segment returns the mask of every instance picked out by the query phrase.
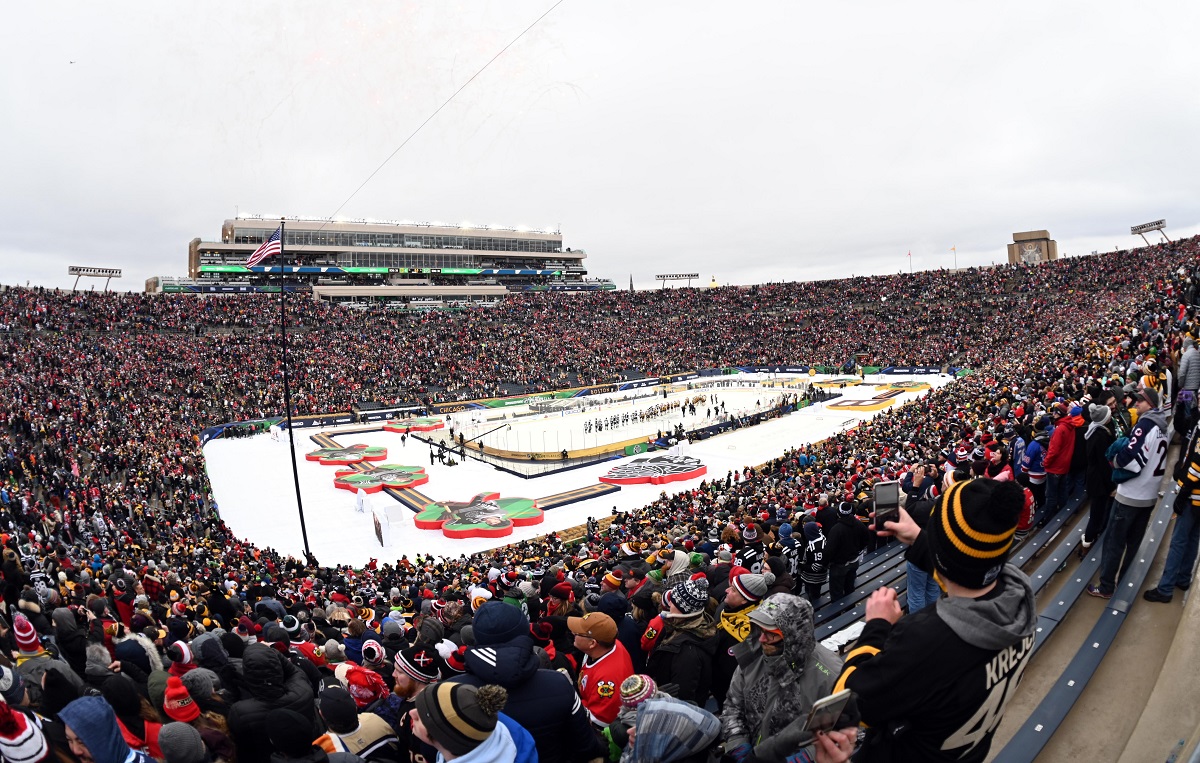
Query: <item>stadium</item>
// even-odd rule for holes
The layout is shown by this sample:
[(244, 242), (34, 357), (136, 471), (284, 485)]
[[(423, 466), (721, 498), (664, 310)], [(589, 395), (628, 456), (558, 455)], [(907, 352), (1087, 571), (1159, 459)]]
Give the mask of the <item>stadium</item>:
[[(550, 570), (561, 570), (586, 600), (608, 569), (652, 569), (663, 548), (703, 548), (712, 536), (741, 549), (742, 525), (773, 534), (824, 510), (822, 494), (866, 512), (872, 482), (902, 477), (916, 464), (952, 469), (963, 448), (1012, 441), (1057, 404), (1132, 383), (1155, 383), (1153, 357), (1169, 377), (1191, 322), (1199, 243), (1192, 239), (1135, 250), (1038, 264), (836, 281), (630, 293), (514, 294), (495, 307), (440, 313), (370, 309), (294, 299), (293, 431), (312, 553), (305, 562), (291, 479), (276, 337), (266, 318), (278, 309), (275, 295), (232, 295), (202, 302), (194, 295), (144, 295), (9, 288), (0, 295), (9, 419), (8, 485), (0, 495), (10, 512), (12, 564), (65, 582), (45, 588), (49, 602), (69, 602), (89, 589), (81, 568), (94, 569), (111, 596), (118, 577), (140, 592), (161, 581), (161, 602), (141, 597), (135, 623), (178, 636), (221, 625), (231, 602), (270, 594), (292, 611), (341, 606), (382, 621), (431, 595), (440, 600), (514, 579), (491, 595), (538, 600)], [(1050, 716), (1064, 721), (1053, 670), (1078, 670), (1070, 638), (1126, 620), (1157, 622), (1162, 685), (1144, 687), (1148, 708), (1170, 696), (1174, 633), (1191, 610), (1146, 612), (1139, 593), (1161, 570), (1175, 488), (1167, 477), (1138, 555), (1116, 596), (1101, 607), (1082, 594), (1099, 567), (1101, 543), (1079, 553), (1091, 502), (1081, 489), (1015, 546), (1012, 557), (1033, 579), (1039, 610), (1034, 657), (997, 736), (996, 759), (1021, 759)], [(864, 553), (854, 590), (831, 602), (828, 588), (814, 598), (816, 637), (834, 650), (854, 644), (871, 591), (891, 587), (905, 603), (907, 580), (901, 544), (889, 543)], [(584, 321), (603, 341), (559, 353), (554, 364), (532, 363), (522, 350), (526, 336), (571, 336), (567, 323), (615, 308), (624, 317), (619, 327)], [(419, 517), (468, 505), (473, 495), (508, 512), (508, 532), (456, 535)], [(762, 338), (822, 321), (832, 293), (897, 295), (856, 307), (850, 330), (794, 338), (785, 351)], [(1009, 315), (1049, 296), (1056, 317), (1038, 351), (998, 330)], [(614, 468), (656, 457), (702, 467), (669, 480), (602, 481)], [(941, 309), (916, 297), (939, 292), (981, 295), (976, 309), (944, 314), (939, 333), (923, 321)], [(748, 299), (758, 307), (749, 321), (725, 321), (725, 332), (700, 345), (690, 323), (737, 313)], [(435, 335), (446, 363), (398, 369), (380, 359), (406, 357)], [(407, 483), (358, 480), (376, 468), (364, 458), (392, 463)], [(491, 374), (476, 364), (469, 345), (487, 332)], [(39, 593), (7, 586), (16, 613)], [(1095, 643), (1121, 652), (1126, 629), (1113, 630)], [(356, 507), (355, 485), (384, 485)], [(552, 300), (570, 300), (570, 312), (542, 310)], [(1133, 258), (1147, 265), (1137, 274), (1119, 266)], [(785, 551), (775, 535), (767, 560)], [(889, 335), (864, 338), (885, 324)]]
[(1194, 701), (1200, 603), (1191, 595), (1200, 547), (1200, 245), (1192, 184), (1196, 7), (1155, 6), (1156, 35), (1129, 35), (1149, 20), (1144, 9), (843, 6), (495, 3), (436, 5), (167, 7), (145, 15), (16, 6), (1, 80), (12, 103), (38, 103), (0, 124), (8, 151), (0, 301), (0, 763), (1021, 763), (1071, 761), (1200, 763), (1200, 710)]

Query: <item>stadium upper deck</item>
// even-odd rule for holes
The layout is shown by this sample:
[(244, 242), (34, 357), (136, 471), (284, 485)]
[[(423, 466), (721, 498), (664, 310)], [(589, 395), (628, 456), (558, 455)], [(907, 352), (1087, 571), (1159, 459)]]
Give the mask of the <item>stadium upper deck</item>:
[(510, 291), (539, 290), (592, 290), (614, 287), (610, 282), (586, 278), (586, 251), (563, 246), (562, 232), (511, 228), (453, 226), (436, 223), (345, 221), (286, 218), (283, 263), (274, 258), (252, 269), (245, 266), (247, 258), (277, 227), (276, 220), (253, 216), (225, 220), (219, 241), (191, 240), (188, 248), (188, 279), (154, 278), (147, 283), (147, 292), (229, 293), (277, 290), (281, 266), (290, 289), (310, 291), (319, 299), (334, 301), (424, 301), (437, 303), (495, 301)]

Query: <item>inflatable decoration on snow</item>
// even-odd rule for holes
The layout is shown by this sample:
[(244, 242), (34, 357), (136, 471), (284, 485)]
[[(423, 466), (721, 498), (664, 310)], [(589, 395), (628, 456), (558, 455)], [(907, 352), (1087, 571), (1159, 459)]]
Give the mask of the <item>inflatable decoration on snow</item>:
[(707, 468), (695, 457), (683, 455), (661, 455), (647, 458), (641, 458), (613, 467), (606, 475), (599, 477), (600, 481), (608, 484), (627, 485), (646, 483), (659, 484), (692, 479), (706, 474)]
[(445, 421), (435, 418), (414, 418), (416, 419), (396, 420), (387, 423), (383, 426), (384, 431), (396, 433), (426, 432), (441, 429), (445, 427)]
[(534, 500), (523, 498), (500, 498), (500, 493), (484, 492), (465, 502), (441, 501), (429, 504), (414, 518), (414, 524), (420, 529), (439, 529), (449, 538), (501, 537), (511, 534), (513, 527), (540, 524), (543, 520), (543, 513)]
[(318, 461), (323, 465), (346, 465), (368, 461), (381, 461), (387, 458), (387, 448), (380, 446), (370, 446), (363, 444), (355, 444), (350, 446), (340, 447), (326, 447), (308, 453), (305, 458), (309, 461)]
[(394, 464), (383, 464), (373, 466), (365, 470), (345, 469), (335, 472), (334, 487), (355, 492), (361, 489), (369, 494), (379, 492), (386, 488), (399, 489), (416, 487), (427, 483), (429, 478), (423, 467), (409, 466)]

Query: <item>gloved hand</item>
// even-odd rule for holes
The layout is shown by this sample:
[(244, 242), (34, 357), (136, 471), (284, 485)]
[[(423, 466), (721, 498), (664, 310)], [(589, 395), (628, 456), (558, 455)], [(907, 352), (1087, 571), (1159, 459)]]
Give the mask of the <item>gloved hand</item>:
[(1174, 501), (1173, 506), (1173, 510), (1176, 515), (1180, 515), (1188, 508), (1192, 505), (1192, 491), (1185, 488), (1181, 488)]
[(744, 763), (751, 757), (752, 749), (750, 743), (743, 743), (726, 752), (726, 756), (737, 763)]

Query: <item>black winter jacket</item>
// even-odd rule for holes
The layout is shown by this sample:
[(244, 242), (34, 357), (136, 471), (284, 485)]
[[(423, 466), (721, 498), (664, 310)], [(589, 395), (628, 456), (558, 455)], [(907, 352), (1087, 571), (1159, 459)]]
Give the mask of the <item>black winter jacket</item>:
[(673, 684), (679, 687), (674, 697), (703, 707), (711, 691), (713, 664), (718, 642), (713, 624), (710, 620), (698, 633), (691, 629), (665, 633), (647, 658), (646, 671), (658, 685)]
[(265, 761), (270, 758), (273, 749), (268, 737), (266, 718), (271, 710), (279, 708), (295, 710), (313, 723), (313, 740), (319, 736), (320, 730), (315, 721), (313, 689), (305, 675), (282, 654), (265, 644), (250, 644), (243, 654), (242, 699), (231, 706), (228, 718), (230, 734), (238, 750), (238, 760), (253, 761)]

